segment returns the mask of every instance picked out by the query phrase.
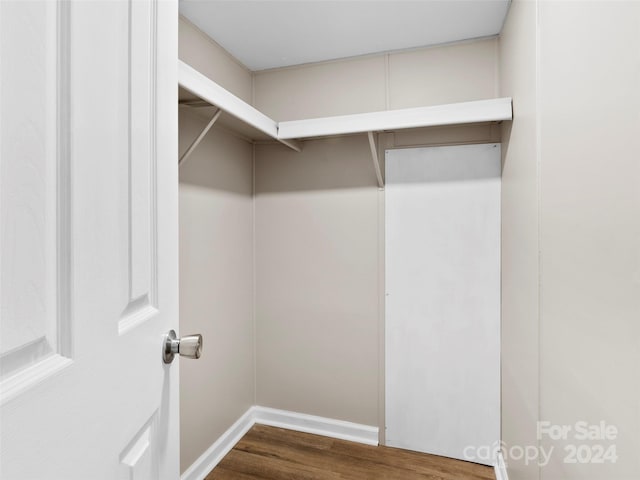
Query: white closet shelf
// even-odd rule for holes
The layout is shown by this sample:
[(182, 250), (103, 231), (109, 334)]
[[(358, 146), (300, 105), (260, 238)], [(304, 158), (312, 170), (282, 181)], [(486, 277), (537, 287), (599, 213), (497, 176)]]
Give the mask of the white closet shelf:
[[(187, 64), (178, 60), (178, 83), (180, 87), (211, 105), (216, 107), (257, 131), (259, 135), (248, 135), (261, 141), (266, 136), (280, 142), (297, 151), (301, 151), (300, 146), (294, 141), (278, 139), (278, 123), (242, 100)], [(245, 129), (241, 133), (246, 136), (249, 132)]]
[(301, 120), (279, 122), (278, 128), (278, 138), (282, 140), (297, 138), (307, 138), (403, 129), (501, 121), (512, 120), (512, 98), (507, 98), (492, 99), (434, 106), (403, 109)]
[[(178, 78), (181, 95), (185, 101), (193, 100), (181, 94), (193, 95), (205, 102), (205, 106), (211, 105), (226, 113), (221, 118), (221, 123), (237, 131), (252, 140), (274, 139), (299, 152), (302, 148), (296, 139), (303, 139), (359, 133), (367, 133), (379, 187), (384, 186), (374, 132), (395, 131), (405, 129), (479, 123), (496, 122), (512, 119), (512, 98), (491, 99), (434, 106), (394, 110), (282, 122), (278, 123), (225, 89), (184, 62), (179, 61), (178, 70)], [(220, 114), (216, 112), (203, 131), (192, 143), (183, 159), (194, 149)]]

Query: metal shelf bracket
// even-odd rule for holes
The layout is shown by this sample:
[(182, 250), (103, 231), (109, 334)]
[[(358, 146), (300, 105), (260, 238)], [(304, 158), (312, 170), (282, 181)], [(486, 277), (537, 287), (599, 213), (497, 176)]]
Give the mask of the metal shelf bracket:
[(199, 144), (205, 136), (221, 115), (222, 111), (221, 109), (218, 109), (199, 135), (195, 139), (187, 149), (181, 156), (178, 163), (180, 167), (184, 163)]
[(379, 188), (384, 188), (384, 182), (381, 171), (379, 158), (377, 149), (376, 144), (376, 139), (373, 132), (369, 131), (367, 133), (374, 167), (378, 183)]

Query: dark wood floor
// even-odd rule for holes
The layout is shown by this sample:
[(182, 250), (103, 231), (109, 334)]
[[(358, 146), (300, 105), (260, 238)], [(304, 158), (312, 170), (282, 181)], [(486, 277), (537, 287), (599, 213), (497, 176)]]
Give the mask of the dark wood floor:
[(386, 447), (375, 447), (319, 436), (259, 425), (255, 425), (204, 480), (257, 480), (333, 480), (337, 479), (370, 480), (381, 479), (390, 480), (496, 480), (492, 468), (462, 461)]

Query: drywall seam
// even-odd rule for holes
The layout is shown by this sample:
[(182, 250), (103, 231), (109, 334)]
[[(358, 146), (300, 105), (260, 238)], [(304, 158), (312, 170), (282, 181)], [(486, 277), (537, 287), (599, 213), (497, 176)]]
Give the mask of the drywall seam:
[(384, 65), (385, 71), (384, 75), (385, 89), (385, 100), (384, 104), (385, 106), (385, 110), (390, 110), (390, 81), (391, 83), (390, 74), (390, 54), (385, 54), (384, 59)]
[[(537, 418), (540, 422), (542, 411), (541, 403), (542, 375), (541, 349), (542, 327), (542, 264), (541, 221), (541, 210), (542, 206), (541, 195), (542, 187), (541, 183), (542, 167), (542, 157), (541, 148), (542, 144), (541, 129), (541, 43), (540, 12), (540, 4), (538, 0), (535, 0), (535, 70), (536, 74), (535, 83), (535, 118), (536, 140), (536, 194), (537, 210), (536, 214), (537, 228), (537, 234), (538, 264), (537, 273), (538, 277), (537, 288), (538, 309), (537, 316), (538, 327), (537, 350), (537, 365), (538, 385), (537, 392), (538, 396), (537, 401)], [(539, 480), (542, 475), (542, 469), (538, 464), (537, 475)], [(540, 449), (540, 440), (538, 437), (537, 446)]]
[[(501, 91), (500, 74), (501, 59), (500, 52), (500, 42), (496, 41), (494, 45), (494, 56), (495, 54), (494, 63), (494, 96), (498, 97)], [(505, 18), (506, 21), (506, 15)]]
[(252, 314), (253, 336), (253, 391), (254, 405), (257, 401), (257, 326), (256, 303), (257, 278), (256, 271), (256, 198), (256, 145), (252, 144), (252, 227)]
[[(385, 323), (386, 319), (385, 314), (385, 298), (386, 294), (385, 277), (385, 196), (384, 189), (378, 189), (378, 197), (377, 201), (378, 211), (378, 237), (377, 241), (378, 283), (378, 407), (379, 441), (382, 445), (386, 443), (386, 409), (385, 386), (386, 381), (385, 372), (386, 353), (385, 352)], [(382, 156), (386, 152), (382, 149)]]

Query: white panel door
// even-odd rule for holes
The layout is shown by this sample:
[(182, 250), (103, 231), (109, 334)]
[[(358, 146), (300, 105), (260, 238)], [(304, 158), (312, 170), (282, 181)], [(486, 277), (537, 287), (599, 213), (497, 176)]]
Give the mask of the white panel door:
[(500, 437), (500, 201), (501, 164), (499, 144), (477, 145), (391, 150), (386, 153), (385, 220), (386, 250), (386, 445), (489, 464), (494, 463), (479, 447), (495, 447)]
[(0, 1), (0, 417), (0, 478), (10, 480), (178, 479), (179, 475), (178, 412), (178, 365), (164, 365), (161, 355), (162, 334), (177, 327), (177, 1), (152, 0), (58, 1)]

